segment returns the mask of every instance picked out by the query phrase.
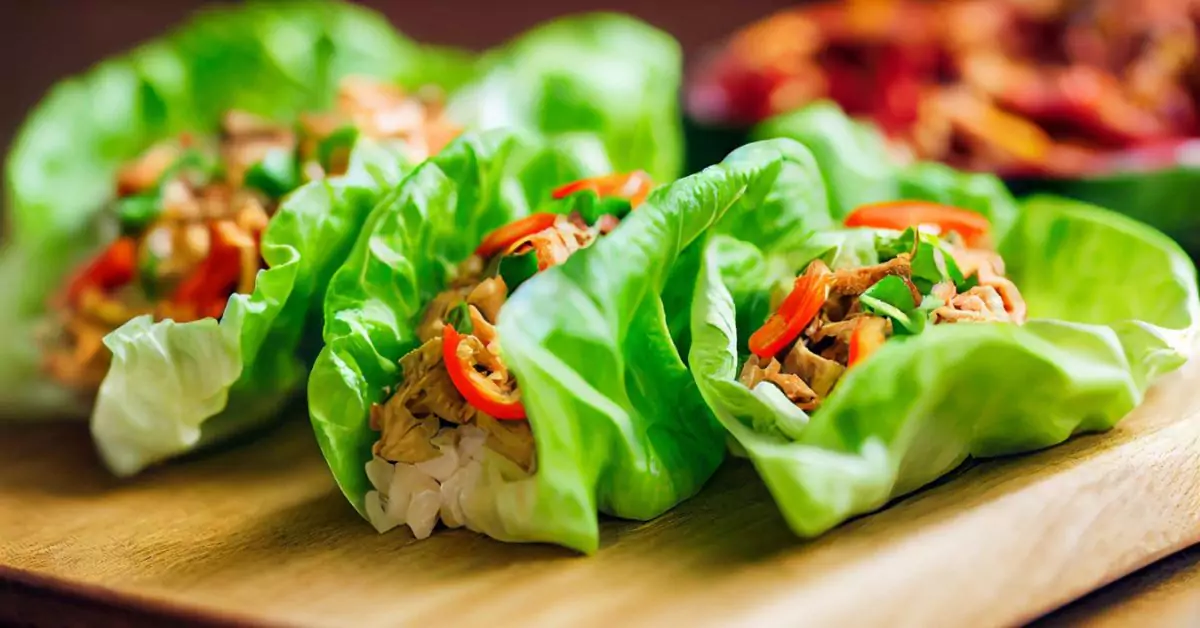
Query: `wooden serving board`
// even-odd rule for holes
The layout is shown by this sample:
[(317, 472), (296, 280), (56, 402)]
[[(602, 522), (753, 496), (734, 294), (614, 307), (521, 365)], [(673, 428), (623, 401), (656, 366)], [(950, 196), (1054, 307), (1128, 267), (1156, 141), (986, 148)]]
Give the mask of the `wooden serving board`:
[(727, 463), (702, 494), (652, 523), (607, 522), (599, 555), (585, 558), (555, 547), (501, 544), (465, 531), (443, 531), (420, 543), (401, 530), (378, 536), (344, 501), (329, 476), (301, 413), (293, 423), (217, 454), (184, 461), (121, 484), (101, 469), (81, 425), (0, 427), (0, 620), (47, 621), (45, 599), (89, 608), (91, 613), (126, 612), (136, 617), (315, 625), (614, 625), (759, 625), (773, 623), (850, 626), (1000, 626), (1029, 620), (1200, 539), (1200, 366), (1195, 361), (1154, 388), (1146, 403), (1110, 433), (1081, 437), (1053, 450), (973, 465), (873, 516), (860, 518), (811, 543), (800, 542), (789, 532), (748, 463)]

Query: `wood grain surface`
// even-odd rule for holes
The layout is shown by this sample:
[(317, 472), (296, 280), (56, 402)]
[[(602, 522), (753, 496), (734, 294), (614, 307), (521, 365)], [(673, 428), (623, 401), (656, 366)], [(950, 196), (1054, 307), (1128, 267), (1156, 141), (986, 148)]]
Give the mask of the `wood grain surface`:
[(1081, 437), (1050, 451), (973, 465), (873, 516), (858, 519), (811, 543), (793, 538), (747, 463), (727, 463), (701, 495), (652, 523), (606, 522), (599, 555), (587, 559), (550, 546), (504, 545), (464, 531), (441, 532), (420, 543), (401, 530), (379, 536), (353, 512), (334, 487), (300, 412), (292, 423), (214, 455), (188, 460), (121, 484), (100, 468), (81, 425), (0, 427), (0, 579), (0, 621), (33, 621), (29, 592), (58, 592), (92, 611), (123, 608), (146, 616), (282, 624), (367, 626), (451, 622), (455, 625), (643, 625), (801, 623), (805, 625), (1002, 626), (1030, 620), (1200, 539), (1200, 407), (1194, 402), (1200, 369), (1192, 363), (1153, 389), (1146, 403), (1109, 434)]

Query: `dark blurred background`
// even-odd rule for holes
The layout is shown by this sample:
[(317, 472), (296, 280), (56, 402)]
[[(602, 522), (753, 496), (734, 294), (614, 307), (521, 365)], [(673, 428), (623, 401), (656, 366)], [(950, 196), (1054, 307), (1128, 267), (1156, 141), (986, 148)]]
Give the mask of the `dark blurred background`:
[[(79, 0), (17, 0), (4, 3), (0, 11), (0, 80), (0, 147), (7, 147), (23, 117), (55, 80), (84, 70), (94, 62), (157, 35), (208, 2), (197, 0), (147, 0), (127, 1)], [(720, 2), (701, 0), (656, 0), (617, 2), (592, 2), (585, 0), (524, 0), (516, 3), (493, 0), (429, 0), (418, 2), (375, 0), (360, 3), (383, 11), (398, 29), (415, 39), (434, 43), (480, 48), (491, 46), (545, 19), (568, 13), (599, 10), (613, 10), (631, 13), (675, 35), (689, 53), (744, 24), (794, 2), (783, 0), (736, 0)]]

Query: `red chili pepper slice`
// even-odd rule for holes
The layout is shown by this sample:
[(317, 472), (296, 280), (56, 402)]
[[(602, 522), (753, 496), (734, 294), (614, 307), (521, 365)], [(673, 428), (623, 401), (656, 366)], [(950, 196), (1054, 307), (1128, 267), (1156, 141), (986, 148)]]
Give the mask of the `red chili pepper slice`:
[(824, 263), (818, 260), (809, 265), (805, 273), (796, 279), (792, 290), (772, 316), (757, 330), (749, 337), (749, 347), (752, 353), (763, 358), (771, 358), (797, 338), (815, 317), (827, 299), (832, 273)]
[(542, 212), (532, 214), (496, 229), (488, 234), (476, 250), (477, 255), (486, 258), (505, 250), (512, 244), (523, 238), (551, 227), (560, 218), (558, 214)]
[(523, 420), (527, 418), (526, 411), (519, 399), (508, 397), (498, 393), (472, 365), (457, 354), (462, 337), (449, 323), (443, 327), (443, 359), (452, 382), (457, 390), (471, 406), (498, 420)]
[(902, 200), (876, 203), (861, 206), (852, 211), (844, 220), (845, 226), (902, 230), (923, 225), (935, 225), (943, 232), (955, 231), (963, 237), (968, 246), (985, 245), (990, 233), (990, 224), (984, 215), (960, 208), (923, 201)]
[(591, 190), (601, 197), (610, 197), (615, 196), (629, 199), (632, 207), (640, 205), (645, 199), (653, 188), (653, 182), (646, 172), (640, 170), (630, 173), (620, 173), (590, 178), (577, 181), (561, 186), (553, 191), (552, 198), (560, 199), (580, 191)]
[(136, 272), (137, 244), (133, 237), (122, 237), (115, 241), (71, 280), (67, 289), (67, 300), (69, 304), (76, 304), (83, 293), (90, 286), (106, 291), (122, 286), (132, 281)]

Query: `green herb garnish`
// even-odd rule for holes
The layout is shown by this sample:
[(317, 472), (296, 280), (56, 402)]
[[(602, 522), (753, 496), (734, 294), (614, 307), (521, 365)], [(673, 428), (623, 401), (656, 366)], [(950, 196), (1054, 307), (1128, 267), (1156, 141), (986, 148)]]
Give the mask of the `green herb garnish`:
[(897, 333), (918, 334), (924, 329), (926, 317), (921, 313), (912, 293), (903, 279), (897, 276), (892, 275), (884, 278), (867, 289), (860, 297), (860, 301), (865, 311), (892, 319), (894, 329)]
[(878, 262), (882, 263), (891, 260), (903, 253), (912, 253), (916, 239), (916, 230), (911, 227), (898, 236), (879, 233), (875, 233), (875, 246), (878, 256)]
[(930, 234), (919, 234), (912, 260), (912, 271), (914, 283), (922, 293), (928, 293), (935, 284), (948, 281), (956, 285), (964, 281), (964, 277), (953, 257), (937, 237)]

